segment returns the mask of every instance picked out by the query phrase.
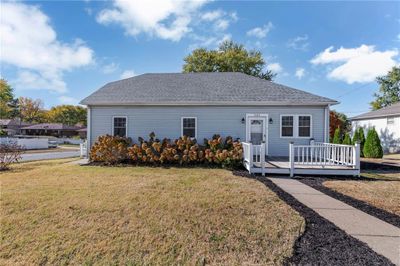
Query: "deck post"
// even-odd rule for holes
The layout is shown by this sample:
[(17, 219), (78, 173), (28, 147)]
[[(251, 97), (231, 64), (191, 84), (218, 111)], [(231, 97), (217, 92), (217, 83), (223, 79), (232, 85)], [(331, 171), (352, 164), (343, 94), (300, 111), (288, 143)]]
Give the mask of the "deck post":
[(358, 169), (358, 177), (360, 177), (360, 144), (358, 140), (355, 144), (355, 152), (353, 154), (354, 158), (353, 159), (354, 163), (354, 167), (357, 171)]
[(289, 159), (290, 173), (290, 177), (293, 177), (294, 175), (294, 142), (290, 142), (289, 145)]
[(249, 169), (250, 174), (252, 174), (253, 162), (253, 145), (250, 141), (249, 143), (249, 147), (250, 151), (249, 152), (250, 156), (249, 161), (249, 165), (250, 171)]
[(263, 142), (262, 140), (261, 145), (260, 159), (262, 174), (262, 176), (265, 176), (265, 153), (266, 145), (264, 141)]
[(311, 164), (313, 164), (314, 160), (314, 146), (315, 142), (314, 139), (310, 139), (310, 156)]

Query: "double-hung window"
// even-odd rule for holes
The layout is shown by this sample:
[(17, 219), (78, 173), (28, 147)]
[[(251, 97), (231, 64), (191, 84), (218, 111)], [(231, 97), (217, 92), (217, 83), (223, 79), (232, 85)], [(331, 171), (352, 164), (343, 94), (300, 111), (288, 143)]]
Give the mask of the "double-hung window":
[(312, 127), (312, 116), (310, 115), (281, 115), (281, 119), (280, 123), (281, 129), (281, 137), (284, 138), (309, 138), (311, 137)]
[(115, 136), (126, 137), (127, 135), (127, 117), (122, 116), (120, 117), (113, 117), (113, 135)]
[(182, 117), (181, 125), (182, 131), (182, 136), (186, 136), (192, 138), (196, 138), (197, 124), (197, 118), (195, 117)]
[(294, 135), (294, 117), (292, 116), (288, 116), (284, 115), (286, 116), (281, 116), (281, 136), (284, 137), (293, 137)]
[(301, 137), (310, 137), (311, 135), (311, 116), (307, 115), (305, 116), (301, 115), (299, 116), (298, 117), (298, 136)]

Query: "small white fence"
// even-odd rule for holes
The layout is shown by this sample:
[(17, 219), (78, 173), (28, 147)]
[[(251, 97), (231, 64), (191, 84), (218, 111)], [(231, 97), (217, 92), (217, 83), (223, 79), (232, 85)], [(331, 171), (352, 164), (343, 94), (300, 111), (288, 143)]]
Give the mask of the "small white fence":
[(292, 143), (289, 144), (289, 157), (287, 163), (282, 164), (282, 159), (279, 160), (280, 166), (268, 168), (265, 154), (266, 148), (265, 142), (260, 145), (254, 145), (246, 142), (242, 143), (243, 149), (243, 158), (245, 168), (250, 172), (265, 174), (266, 173), (287, 173), (292, 177), (296, 174), (323, 174), (346, 175), (360, 175), (360, 144), (350, 145), (343, 145), (339, 144), (323, 143), (311, 141), (309, 145), (295, 145)]
[(327, 166), (345, 166), (350, 167), (353, 169), (360, 169), (360, 146), (357, 142), (355, 145), (348, 145), (325, 143), (311, 141), (309, 145), (295, 145), (292, 143), (289, 144), (289, 158), (290, 176), (292, 177), (294, 173), (295, 165), (300, 165), (319, 166), (324, 169)]
[[(243, 151), (243, 156), (244, 164), (247, 170), (251, 171), (251, 167), (253, 167), (253, 163), (259, 163), (263, 170), (264, 168), (263, 166), (265, 162), (265, 158), (266, 144), (263, 142), (262, 144), (258, 145), (254, 145), (250, 143), (244, 142), (242, 143)], [(265, 174), (264, 171), (261, 173)]]
[(46, 138), (12, 138), (6, 137), (4, 138), (0, 138), (0, 142), (1, 144), (13, 142), (18, 143), (16, 144), (28, 150), (35, 149), (45, 149), (49, 148), (49, 140)]
[(82, 142), (84, 143), (80, 143), (80, 157), (82, 158), (86, 158), (87, 156), (87, 141)]

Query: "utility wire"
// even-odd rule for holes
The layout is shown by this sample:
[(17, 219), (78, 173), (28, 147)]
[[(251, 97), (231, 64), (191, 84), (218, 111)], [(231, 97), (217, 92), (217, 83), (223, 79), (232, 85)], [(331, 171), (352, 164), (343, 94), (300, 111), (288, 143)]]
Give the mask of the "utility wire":
[(352, 93), (366, 87), (367, 86), (372, 84), (368, 83), (366, 84), (365, 84), (350, 90), (351, 91), (347, 91), (347, 92), (340, 95), (335, 98), (342, 98), (342, 97)]

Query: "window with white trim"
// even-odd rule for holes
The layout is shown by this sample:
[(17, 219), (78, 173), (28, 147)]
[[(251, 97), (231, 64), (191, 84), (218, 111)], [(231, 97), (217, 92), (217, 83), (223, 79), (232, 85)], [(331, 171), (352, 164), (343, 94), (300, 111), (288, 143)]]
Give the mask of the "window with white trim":
[(387, 120), (387, 125), (393, 125), (395, 123), (394, 118), (395, 117), (388, 117)]
[(298, 136), (301, 137), (310, 137), (311, 135), (311, 116), (307, 115), (302, 115), (298, 116)]
[(196, 138), (196, 128), (197, 124), (196, 117), (183, 117), (182, 120), (182, 126), (181, 124), (182, 130), (182, 136), (188, 136), (186, 137)]
[(281, 116), (281, 136), (284, 137), (293, 137), (294, 135), (294, 117), (292, 116)]
[(125, 117), (113, 117), (113, 135), (115, 136), (126, 137), (127, 135), (127, 118)]
[(289, 115), (281, 115), (280, 124), (280, 137), (283, 138), (311, 138), (312, 136), (312, 115), (291, 115), (287, 114)]

